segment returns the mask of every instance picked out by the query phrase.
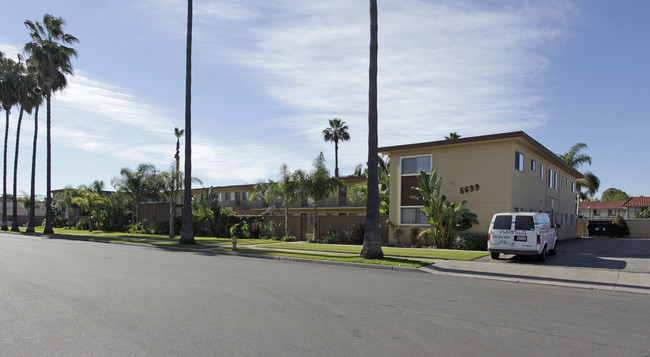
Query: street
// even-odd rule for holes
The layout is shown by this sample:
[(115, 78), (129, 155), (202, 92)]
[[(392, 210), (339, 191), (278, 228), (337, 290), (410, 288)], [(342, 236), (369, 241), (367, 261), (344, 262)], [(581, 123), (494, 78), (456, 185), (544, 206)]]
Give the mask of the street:
[(0, 302), (3, 308), (0, 318), (0, 355), (5, 356), (436, 356), (650, 356), (650, 299), (649, 295), (528, 284), (411, 272), (281, 261), (169, 250), (147, 247), (0, 234)]

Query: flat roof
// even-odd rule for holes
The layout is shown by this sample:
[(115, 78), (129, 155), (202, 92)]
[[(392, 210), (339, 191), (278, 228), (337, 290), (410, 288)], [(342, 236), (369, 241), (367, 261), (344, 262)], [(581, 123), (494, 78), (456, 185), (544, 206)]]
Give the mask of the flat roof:
[(390, 154), (392, 152), (433, 147), (458, 145), (493, 141), (519, 138), (523, 139), (536, 148), (548, 156), (556, 165), (560, 166), (580, 179), (584, 175), (568, 164), (557, 155), (538, 142), (523, 131), (514, 131), (505, 133), (477, 136), (447, 140), (443, 140), (410, 144), (391, 146), (379, 147), (377, 152)]

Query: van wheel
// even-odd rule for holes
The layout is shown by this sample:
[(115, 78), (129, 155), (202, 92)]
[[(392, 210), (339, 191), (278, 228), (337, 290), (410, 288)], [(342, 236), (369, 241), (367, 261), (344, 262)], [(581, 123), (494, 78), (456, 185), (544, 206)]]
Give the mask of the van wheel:
[(556, 239), (553, 249), (549, 251), (549, 255), (553, 255), (552, 256), (556, 255), (557, 251), (557, 245), (558, 243)]
[(500, 253), (493, 253), (495, 252), (491, 253), (491, 258), (497, 260), (499, 259)]
[(547, 246), (544, 246), (544, 247), (541, 253), (538, 254), (538, 261), (543, 262), (546, 260), (546, 254)]

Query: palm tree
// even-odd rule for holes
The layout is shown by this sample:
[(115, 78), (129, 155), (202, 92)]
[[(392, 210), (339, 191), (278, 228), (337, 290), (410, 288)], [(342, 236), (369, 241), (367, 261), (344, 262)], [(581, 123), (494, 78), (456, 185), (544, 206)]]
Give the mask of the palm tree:
[(24, 22), (30, 31), (31, 41), (25, 45), (25, 52), (30, 55), (30, 59), (37, 70), (39, 81), (42, 86), (43, 93), (46, 99), (47, 116), (46, 125), (47, 136), (46, 211), (46, 221), (44, 234), (53, 234), (52, 222), (53, 216), (51, 190), (51, 99), (53, 91), (62, 89), (66, 84), (65, 76), (74, 74), (70, 58), (78, 56), (74, 48), (64, 45), (78, 42), (78, 38), (63, 32), (63, 26), (66, 22), (61, 18), (46, 14), (43, 18), (43, 24), (28, 20)]
[(368, 122), (369, 126), (368, 143), (368, 177), (367, 188), (368, 194), (366, 206), (366, 220), (363, 247), (360, 255), (364, 258), (369, 259), (378, 259), (383, 257), (383, 252), (381, 248), (381, 243), (379, 227), (379, 203), (378, 180), (378, 139), (377, 126), (378, 122), (377, 101), (377, 74), (378, 66), (377, 62), (378, 48), (377, 0), (370, 0), (370, 48), (369, 81), (369, 103)]
[(592, 159), (588, 154), (580, 153), (583, 149), (587, 149), (587, 144), (583, 143), (578, 143), (573, 145), (569, 151), (563, 154), (559, 155), (566, 163), (573, 167), (577, 169), (586, 163), (591, 165)]
[(132, 223), (139, 221), (139, 203), (150, 194), (150, 189), (148, 186), (149, 178), (154, 170), (154, 166), (150, 164), (140, 164), (135, 171), (125, 167), (121, 169), (120, 173), (121, 177), (114, 177), (111, 183), (117, 190), (124, 193), (127, 197), (132, 206)]
[(451, 140), (458, 139), (462, 136), (456, 133), (458, 132), (450, 132), (449, 136), (446, 136), (445, 139), (447, 140)]
[(180, 244), (196, 244), (193, 231), (192, 222), (192, 211), (191, 202), (192, 198), (191, 189), (192, 180), (191, 163), (191, 68), (192, 22), (192, 0), (188, 0), (187, 40), (186, 57), (186, 90), (185, 113), (185, 169), (183, 213), (183, 218), (181, 232)]
[[(30, 57), (27, 60), (27, 75), (35, 78), (35, 86), (33, 94), (34, 106), (35, 107), (34, 114), (34, 133), (32, 149), (32, 162), (31, 169), (30, 192), (30, 205), (28, 221), (27, 232), (35, 232), (35, 207), (36, 197), (35, 188), (36, 166), (37, 141), (38, 135), (38, 117), (39, 109), (43, 99), (42, 85), (37, 74), (37, 70)], [(65, 86), (65, 77), (63, 77), (63, 83), (55, 83), (56, 88), (60, 85)]]
[(38, 87), (36, 78), (33, 73), (27, 73), (21, 62), (19, 62), (19, 66), (22, 67), (22, 72), (18, 81), (18, 103), (20, 106), (19, 116), (17, 124), (15, 150), (13, 181), (13, 201), (12, 224), (11, 231), (19, 231), (18, 221), (17, 180), (20, 134), (22, 121), (24, 112), (31, 114), (34, 107), (38, 102)]
[(329, 120), (329, 127), (322, 131), (323, 137), (326, 142), (334, 142), (335, 146), (335, 177), (339, 177), (338, 158), (338, 149), (339, 141), (348, 141), (350, 138), (347, 125), (345, 125), (345, 122), (338, 118), (334, 118)]
[(297, 171), (296, 174), (299, 178), (300, 186), (302, 193), (313, 201), (314, 213), (314, 227), (313, 236), (314, 242), (319, 242), (318, 211), (318, 202), (329, 197), (339, 189), (343, 187), (342, 182), (338, 178), (330, 176), (330, 172), (326, 168), (324, 164), (324, 157), (322, 151), (319, 156), (314, 162), (314, 169), (308, 174), (306, 174), (301, 171)]
[(3, 196), (2, 217), (1, 230), (8, 230), (7, 221), (7, 191), (6, 186), (7, 182), (7, 147), (9, 128), (10, 111), (13, 106), (18, 103), (20, 94), (20, 77), (24, 72), (24, 68), (20, 62), (16, 62), (9, 58), (2, 58), (0, 64), (0, 92), (2, 107), (5, 111), (6, 121), (4, 143), (3, 170)]
[(288, 220), (289, 214), (289, 206), (299, 201), (301, 197), (300, 186), (300, 177), (298, 173), (290, 173), (287, 165), (284, 163), (281, 167), (281, 178), (277, 185), (277, 189), (278, 197), (280, 197), (285, 208), (285, 237), (290, 235)]
[(175, 170), (169, 174), (172, 176), (168, 178), (172, 181), (170, 181), (166, 184), (170, 185), (171, 194), (168, 198), (170, 203), (170, 226), (169, 237), (174, 239), (174, 221), (176, 216), (177, 196), (178, 191), (182, 188), (182, 182), (180, 172), (180, 137), (184, 134), (185, 130), (176, 128), (174, 130), (174, 134), (177, 139), (176, 147), (176, 151), (174, 156), (175, 160)]
[(100, 194), (91, 190), (83, 189), (78, 192), (79, 195), (73, 198), (73, 203), (78, 206), (81, 210), (86, 211), (88, 215), (88, 229), (91, 233), (93, 230), (93, 215), (97, 216), (97, 210), (104, 200)]

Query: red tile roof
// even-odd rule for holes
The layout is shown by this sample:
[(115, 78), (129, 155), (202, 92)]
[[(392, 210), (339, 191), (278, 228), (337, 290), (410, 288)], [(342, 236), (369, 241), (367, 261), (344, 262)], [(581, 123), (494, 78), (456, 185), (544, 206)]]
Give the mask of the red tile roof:
[(625, 202), (623, 206), (630, 207), (650, 207), (650, 197), (633, 197), (629, 199), (629, 200)]
[(580, 209), (618, 209), (622, 208), (627, 201), (580, 201)]

